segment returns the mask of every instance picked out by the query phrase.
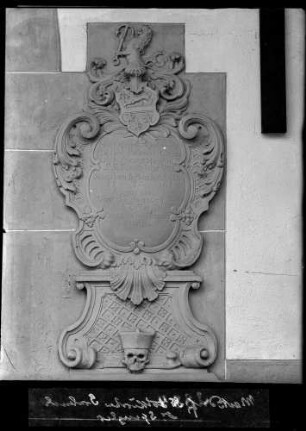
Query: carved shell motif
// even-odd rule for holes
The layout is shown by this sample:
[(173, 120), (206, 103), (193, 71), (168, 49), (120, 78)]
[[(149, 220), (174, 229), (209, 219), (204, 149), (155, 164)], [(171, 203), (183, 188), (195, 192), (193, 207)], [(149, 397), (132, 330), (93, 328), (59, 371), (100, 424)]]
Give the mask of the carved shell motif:
[(65, 198), (66, 204), (75, 210), (80, 223), (73, 239), (76, 256), (86, 267), (108, 269), (112, 275), (110, 285), (118, 297), (140, 304), (145, 298), (152, 302), (163, 288), (167, 270), (188, 267), (196, 261), (202, 248), (202, 238), (197, 229), (198, 217), (205, 211), (220, 186), (224, 164), (224, 146), (222, 134), (218, 126), (209, 118), (200, 114), (187, 112), (190, 82), (178, 74), (184, 69), (184, 58), (178, 53), (165, 54), (160, 52), (145, 57), (145, 50), (153, 36), (152, 29), (147, 25), (138, 28), (128, 25), (118, 27), (117, 36), (120, 41), (113, 60), (120, 69), (114, 73), (106, 73), (107, 62), (103, 59), (93, 59), (88, 68), (88, 76), (91, 83), (88, 90), (87, 110), (72, 116), (65, 121), (58, 132), (54, 160), (54, 170), (57, 183)]

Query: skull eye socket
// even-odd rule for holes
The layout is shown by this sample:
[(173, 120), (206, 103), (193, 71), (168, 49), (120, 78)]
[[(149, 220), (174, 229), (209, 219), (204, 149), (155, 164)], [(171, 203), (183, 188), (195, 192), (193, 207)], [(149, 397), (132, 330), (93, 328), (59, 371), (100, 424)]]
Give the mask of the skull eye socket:
[(140, 359), (144, 359), (145, 355), (143, 353), (139, 353), (141, 354), (138, 354), (138, 358)]
[(129, 353), (128, 352), (127, 357), (130, 358), (134, 357), (134, 354), (133, 353)]

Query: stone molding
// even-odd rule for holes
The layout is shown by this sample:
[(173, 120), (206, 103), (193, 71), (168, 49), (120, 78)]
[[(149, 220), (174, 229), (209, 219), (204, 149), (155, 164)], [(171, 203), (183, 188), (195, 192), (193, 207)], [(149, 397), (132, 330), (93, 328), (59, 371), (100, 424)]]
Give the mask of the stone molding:
[(227, 369), (226, 381), (237, 383), (266, 383), (289, 384), (298, 384), (302, 383), (302, 364), (301, 360), (248, 360), (238, 359), (236, 360), (226, 360), (226, 371)]

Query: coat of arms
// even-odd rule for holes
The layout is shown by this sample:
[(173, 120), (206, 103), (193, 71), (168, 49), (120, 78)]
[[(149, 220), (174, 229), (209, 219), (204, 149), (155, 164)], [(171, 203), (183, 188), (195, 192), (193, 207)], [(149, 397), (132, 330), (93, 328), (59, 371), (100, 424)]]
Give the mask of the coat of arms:
[[(156, 109), (156, 104), (158, 100), (158, 92), (148, 87), (146, 82), (142, 79), (146, 72), (146, 67), (142, 57), (145, 49), (151, 40), (152, 36), (152, 31), (150, 27), (146, 25), (137, 30), (133, 27), (126, 25), (118, 27), (117, 34), (120, 37), (119, 46), (114, 58), (115, 62), (121, 57), (125, 57), (128, 65), (125, 69), (125, 74), (129, 79), (129, 84), (115, 93), (117, 101), (120, 107), (120, 119), (132, 133), (138, 136), (145, 131), (151, 126), (156, 124), (159, 119), (159, 115)], [(124, 49), (123, 44), (128, 37), (130, 32), (130, 37)]]
[(159, 119), (159, 115), (156, 109), (156, 105), (158, 98), (157, 92), (145, 86), (143, 86), (138, 94), (135, 94), (129, 90), (123, 89), (116, 93), (116, 99), (120, 107), (121, 112), (120, 117), (122, 123), (126, 125), (129, 131), (138, 136), (143, 132), (149, 129), (149, 127), (155, 125)]

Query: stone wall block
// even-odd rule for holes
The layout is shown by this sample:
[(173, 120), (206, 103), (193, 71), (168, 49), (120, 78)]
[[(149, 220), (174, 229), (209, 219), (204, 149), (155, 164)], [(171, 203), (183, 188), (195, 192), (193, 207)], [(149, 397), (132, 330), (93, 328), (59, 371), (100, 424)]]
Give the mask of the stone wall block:
[(222, 131), (225, 136), (226, 124), (226, 73), (208, 73), (200, 72), (196, 73), (188, 73), (184, 76), (191, 82), (191, 93), (189, 99), (188, 112), (200, 112), (208, 116), (217, 123), (222, 130)]
[(77, 222), (74, 213), (64, 205), (64, 197), (59, 191), (57, 187), (53, 172), (53, 154), (48, 152), (24, 151), (11, 152), (7, 151), (5, 155), (5, 159), (4, 224), (5, 230), (16, 229), (72, 229), (77, 227)]
[(6, 74), (6, 81), (5, 126), (5, 147), (11, 149), (53, 149), (56, 132), (59, 127), (66, 116), (81, 111), (84, 105), (85, 98), (88, 80), (85, 74), (79, 73), (57, 73), (53, 74)]
[(199, 258), (195, 265), (191, 268), (196, 273), (202, 277), (202, 282), (199, 290), (191, 291), (190, 298), (190, 304), (195, 317), (199, 320), (209, 325), (214, 331), (218, 341), (218, 356), (214, 364), (211, 369), (220, 379), (224, 378), (225, 371), (224, 367), (225, 349), (225, 317), (224, 313), (225, 305), (225, 257), (224, 252), (225, 234), (222, 232), (211, 232), (202, 234), (204, 241), (203, 249)]
[(62, 330), (68, 325), (75, 322), (79, 318), (85, 303), (85, 294), (74, 287), (73, 280), (73, 275), (84, 270), (73, 255), (71, 245), (71, 232), (11, 232), (5, 234), (4, 239), (5, 256), (3, 278), (2, 317), (2, 345), (5, 350), (6, 368), (2, 367), (1, 376), (8, 378), (12, 376), (20, 379), (57, 378), (64, 373), (69, 374), (58, 359), (57, 346), (57, 340)]
[(54, 9), (25, 8), (23, 9), (8, 9), (6, 20), (6, 71), (13, 71), (34, 72), (41, 71), (60, 71), (60, 45), (57, 18), (57, 11)]
[[(117, 69), (117, 68), (113, 66), (112, 59), (113, 56), (118, 47), (118, 39), (114, 34), (120, 23), (87, 23), (87, 60), (89, 61), (96, 57), (101, 57), (107, 60), (107, 70), (111, 71)], [(149, 23), (154, 33), (154, 36), (146, 52), (149, 55), (162, 50), (166, 53), (169, 52), (176, 52), (184, 54), (185, 49), (184, 44), (184, 40), (185, 28), (184, 24), (161, 24)], [(110, 33), (114, 35), (114, 37), (109, 37)], [(171, 26), (171, 31), (169, 31), (169, 26)]]
[(226, 349), (228, 359), (255, 360), (295, 360), (301, 358), (302, 321), (301, 316), (302, 305), (301, 301), (302, 287), (301, 276), (297, 274), (278, 274), (262, 271), (247, 271), (233, 270), (227, 277), (227, 283), (234, 287), (231, 291), (227, 290), (226, 299), (226, 326), (227, 330)]
[(298, 360), (227, 360), (227, 380), (231, 382), (240, 383), (265, 383), (288, 384), (298, 384), (302, 383), (302, 361)]

